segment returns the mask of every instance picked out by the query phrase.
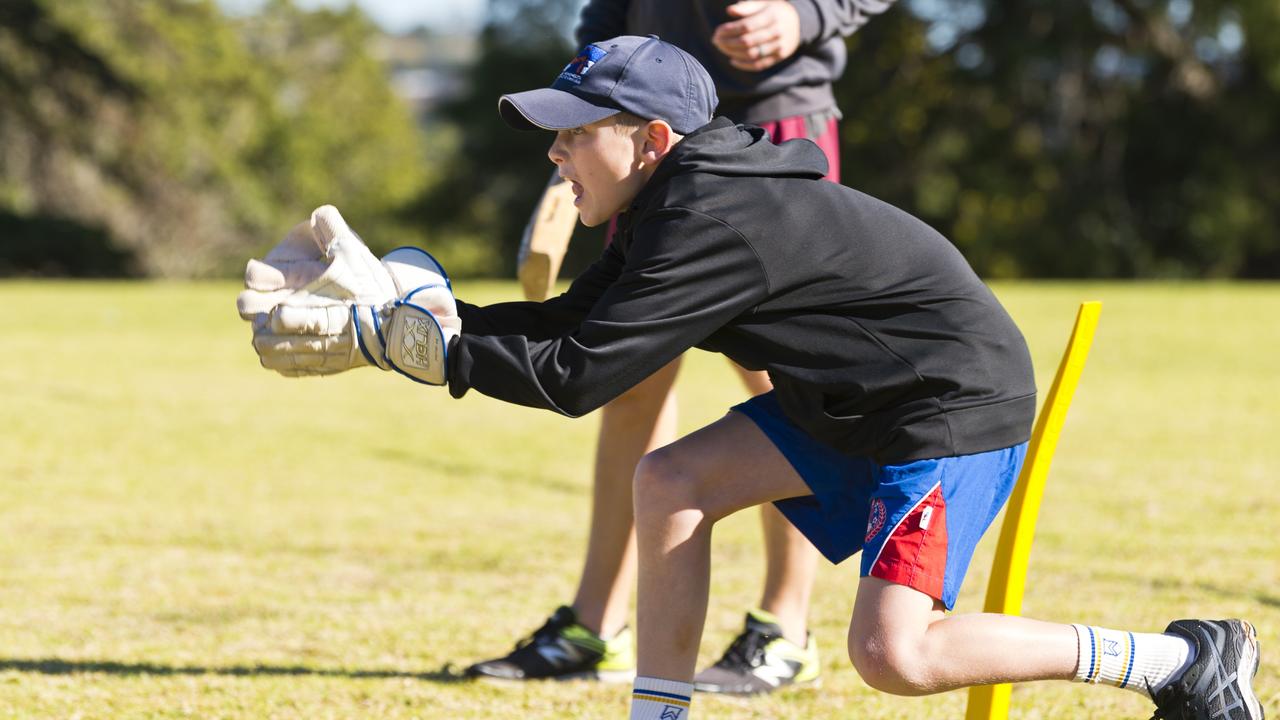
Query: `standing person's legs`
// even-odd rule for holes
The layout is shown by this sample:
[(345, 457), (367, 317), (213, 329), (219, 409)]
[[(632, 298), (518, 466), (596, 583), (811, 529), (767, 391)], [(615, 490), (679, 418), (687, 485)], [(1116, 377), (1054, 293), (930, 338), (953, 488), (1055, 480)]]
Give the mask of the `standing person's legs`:
[(683, 682), (691, 681), (706, 613), (710, 565), (710, 542), (713, 523), (739, 509), (779, 499), (809, 494), (809, 488), (753, 422), (733, 411), (720, 420), (644, 457), (636, 468), (634, 494), (639, 566), (637, 626), (644, 633), (638, 640), (638, 674)]
[[(848, 489), (863, 490), (868, 485), (870, 464), (824, 447), (787, 422), (775, 397), (770, 392), (738, 406), (724, 418), (644, 458), (637, 468), (634, 492), (639, 552), (638, 632), (640, 636), (638, 674), (633, 693), (632, 718), (685, 718), (694, 687), (691, 676), (706, 613), (712, 527), (716, 521), (743, 507), (775, 501), (798, 504), (810, 510), (820, 504), (811, 487)], [(777, 643), (768, 634), (744, 633), (725, 656), (740, 654), (743, 666), (760, 667)], [(865, 503), (856, 499), (824, 517), (847, 529), (851, 515), (865, 521)], [(815, 486), (810, 483), (814, 477), (827, 479)]]
[[(819, 555), (811, 543), (770, 503), (760, 505), (765, 554), (765, 578), (758, 605), (747, 612), (743, 628), (716, 662), (696, 674), (695, 685), (700, 692), (747, 695), (771, 692), (783, 687), (814, 682), (820, 677), (820, 661), (815, 642), (807, 631), (808, 611)], [(749, 371), (734, 364), (750, 395), (759, 396), (773, 389), (766, 373)]]
[[(758, 608), (777, 618), (786, 639), (802, 648), (807, 644), (807, 619), (811, 592), (817, 569), (819, 554), (809, 541), (770, 503), (760, 505), (761, 520), (765, 550), (765, 579)], [(773, 389), (764, 371), (750, 371), (733, 364), (751, 396), (758, 396)]]
[(625, 628), (636, 571), (634, 523), (632, 515), (632, 479), (637, 461), (647, 452), (673, 441), (676, 434), (676, 402), (673, 388), (680, 362), (678, 358), (603, 408), (597, 446), (592, 511), (584, 569), (572, 605), (558, 608), (543, 626), (505, 656), (472, 664), (466, 674), (483, 679), (518, 680), (582, 677), (609, 680), (628, 680), (633, 674), (633, 650), (630, 633)]
[(807, 621), (811, 595), (820, 556), (812, 544), (770, 503), (760, 507), (766, 557), (766, 573), (759, 608), (778, 618), (784, 637), (797, 646), (804, 647), (808, 641)]
[(596, 452), (591, 525), (586, 559), (573, 605), (581, 623), (603, 637), (611, 637), (626, 624), (636, 569), (632, 493), (632, 481), (637, 463), (646, 454), (676, 440), (678, 408), (674, 386), (680, 364), (677, 359), (603, 408)]

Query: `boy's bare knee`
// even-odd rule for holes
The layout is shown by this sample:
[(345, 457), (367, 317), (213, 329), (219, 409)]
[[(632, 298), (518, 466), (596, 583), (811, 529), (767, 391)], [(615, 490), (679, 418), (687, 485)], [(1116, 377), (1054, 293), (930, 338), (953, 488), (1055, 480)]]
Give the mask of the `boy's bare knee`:
[(633, 488), (637, 517), (642, 513), (655, 512), (666, 514), (681, 510), (696, 508), (697, 504), (696, 480), (676, 453), (667, 448), (662, 448), (644, 455), (636, 466)]
[(909, 696), (923, 695), (932, 692), (927, 659), (917, 643), (899, 638), (873, 637), (854, 637), (850, 635), (848, 648), (851, 661), (861, 677), (869, 686), (886, 693)]

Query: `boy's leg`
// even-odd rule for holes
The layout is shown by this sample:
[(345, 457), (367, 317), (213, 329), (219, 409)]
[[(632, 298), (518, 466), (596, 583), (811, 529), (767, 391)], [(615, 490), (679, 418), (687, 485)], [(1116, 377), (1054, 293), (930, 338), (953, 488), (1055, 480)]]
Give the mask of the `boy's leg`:
[[(1053, 624), (1020, 617), (986, 614), (944, 616), (942, 609), (953, 606), (975, 545), (1005, 501), (1017, 477), (1025, 445), (983, 453), (876, 466), (862, 557), (862, 575), (849, 636), (850, 658), (869, 685), (894, 694), (921, 695), (981, 684), (1051, 679), (1071, 679), (1126, 688), (1156, 699), (1162, 718), (1242, 720), (1259, 718), (1249, 681), (1257, 665), (1257, 642), (1252, 628), (1241, 621), (1178, 621), (1162, 633), (1133, 633), (1094, 627)], [(1216, 712), (1232, 706), (1218, 692), (1233, 696), (1238, 713)]]
[(1170, 624), (1165, 633), (1134, 633), (1091, 627), (1056, 624), (1015, 616), (992, 614), (943, 615), (941, 602), (917, 590), (874, 577), (862, 577), (849, 632), (849, 655), (863, 679), (874, 688), (900, 695), (924, 695), (976, 685), (1058, 679), (1112, 685), (1140, 693), (1156, 702), (1158, 717), (1182, 720), (1262, 720), (1263, 712), (1251, 685), (1259, 660), (1255, 630), (1240, 620), (1180, 620)]
[(1077, 658), (1077, 636), (1073, 626), (1048, 623), (1021, 617), (991, 614), (944, 615), (941, 602), (917, 590), (874, 577), (861, 578), (848, 638), (850, 658), (865, 681), (879, 690), (902, 695), (922, 695), (980, 684), (1074, 678)]
[(642, 459), (636, 470), (634, 495), (639, 565), (639, 587), (637, 609), (639, 675), (686, 683), (691, 682), (706, 612), (710, 567), (710, 544), (712, 525), (736, 510), (780, 499), (810, 495), (810, 489), (774, 445), (752, 421), (733, 411), (720, 420)]
[(680, 364), (677, 359), (603, 408), (596, 452), (592, 513), (585, 564), (573, 604), (580, 622), (603, 637), (610, 637), (626, 625), (635, 574), (634, 522), (632, 515), (632, 481), (637, 463), (647, 453), (676, 440), (678, 408), (674, 386)]

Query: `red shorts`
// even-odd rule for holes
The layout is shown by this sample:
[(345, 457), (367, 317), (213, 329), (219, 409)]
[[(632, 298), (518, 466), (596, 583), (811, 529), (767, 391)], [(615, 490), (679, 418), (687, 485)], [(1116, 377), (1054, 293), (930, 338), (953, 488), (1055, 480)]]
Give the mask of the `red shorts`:
[[(829, 170), (825, 178), (836, 183), (840, 183), (840, 164), (838, 126), (836, 118), (832, 116), (815, 121), (808, 116), (795, 116), (777, 121), (762, 124), (761, 127), (768, 132), (773, 142), (779, 143), (794, 139), (810, 139), (821, 148), (828, 161)], [(816, 124), (816, 138), (809, 133), (810, 126)]]

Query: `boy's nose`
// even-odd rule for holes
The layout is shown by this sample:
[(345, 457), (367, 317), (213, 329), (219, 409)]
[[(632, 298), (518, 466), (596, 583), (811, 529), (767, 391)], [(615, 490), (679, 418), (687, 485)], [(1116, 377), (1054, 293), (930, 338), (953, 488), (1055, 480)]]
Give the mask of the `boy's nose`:
[(556, 139), (549, 148), (547, 155), (553, 164), (560, 165), (566, 158), (566, 156), (561, 145), (559, 133), (557, 133)]

